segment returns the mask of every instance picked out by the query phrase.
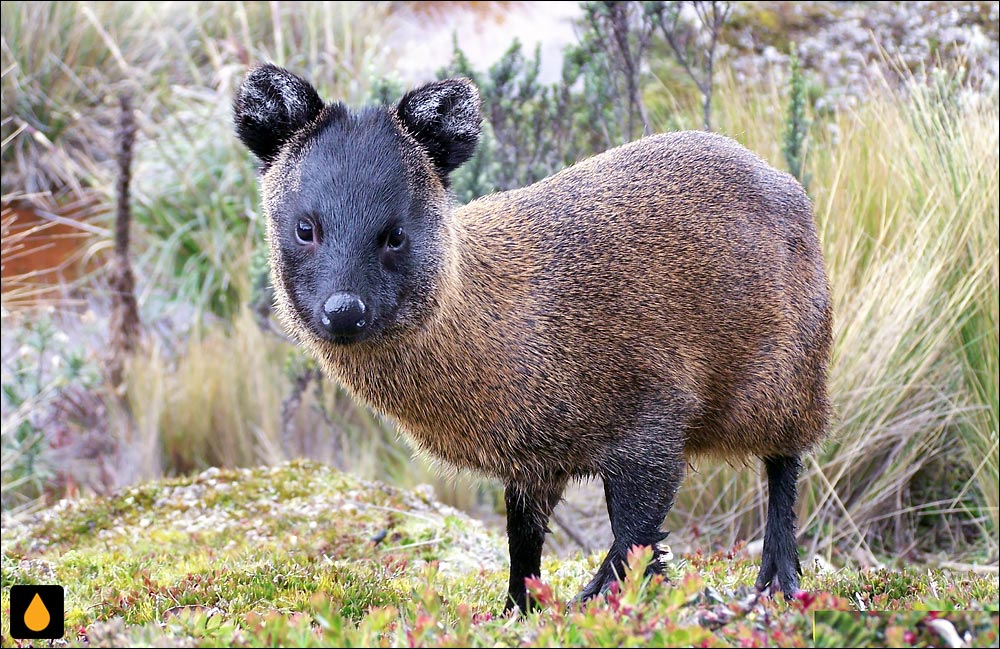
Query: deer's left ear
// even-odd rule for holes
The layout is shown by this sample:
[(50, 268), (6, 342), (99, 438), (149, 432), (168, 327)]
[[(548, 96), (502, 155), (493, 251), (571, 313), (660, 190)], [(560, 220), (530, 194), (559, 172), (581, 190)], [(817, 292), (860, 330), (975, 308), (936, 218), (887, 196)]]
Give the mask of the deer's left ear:
[(398, 115), (406, 129), (424, 148), (442, 180), (447, 184), (449, 174), (474, 155), (481, 130), (482, 115), (480, 95), (477, 88), (470, 80), (463, 78), (454, 78), (428, 84), (413, 90), (404, 95), (397, 108)]

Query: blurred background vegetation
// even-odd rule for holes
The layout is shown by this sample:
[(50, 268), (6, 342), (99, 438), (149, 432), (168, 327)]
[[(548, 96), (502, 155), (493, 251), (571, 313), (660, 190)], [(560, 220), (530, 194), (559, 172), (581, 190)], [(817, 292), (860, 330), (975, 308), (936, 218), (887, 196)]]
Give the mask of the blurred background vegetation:
[[(249, 64), (272, 60), (314, 80), (323, 96), (355, 104), (396, 101), (404, 89), (434, 76), (467, 75), (482, 88), (487, 122), (479, 153), (455, 175), (457, 201), (532, 183), (578, 160), (648, 133), (705, 126), (736, 139), (802, 181), (813, 199), (833, 289), (836, 340), (830, 383), (837, 414), (830, 439), (809, 461), (800, 516), (803, 544), (831, 564), (896, 561), (998, 563), (998, 3), (584, 2), (573, 13), (574, 28), (557, 61), (543, 60), (540, 42), (552, 26), (548, 3), (6, 2), (2, 6), (2, 508), (8, 513), (164, 475), (186, 474), (210, 466), (249, 466), (301, 455), (400, 486), (433, 483), (439, 498), (494, 521), (503, 503), (497, 485), (467, 476), (443, 478), (385, 423), (324, 380), (271, 319), (254, 162), (231, 133), (231, 95)], [(759, 469), (706, 463), (694, 466), (666, 524), (676, 545), (712, 549), (762, 537), (765, 497)], [(138, 131), (131, 160), (130, 253), (140, 320), (137, 345), (124, 360), (112, 329), (117, 284), (112, 277), (120, 106), (122, 96), (130, 96)], [(558, 508), (555, 550), (601, 547), (606, 521), (599, 485), (583, 485)], [(424, 77), (402, 78), (400, 62), (422, 56), (420, 37), (452, 39), (452, 26), (471, 24), (485, 32), (455, 31), (450, 59), (424, 61)], [(474, 43), (486, 39), (511, 43), (499, 60), (484, 62)], [(521, 16), (537, 26), (530, 34), (507, 27)], [(126, 368), (119, 383), (108, 369), (117, 362)]]

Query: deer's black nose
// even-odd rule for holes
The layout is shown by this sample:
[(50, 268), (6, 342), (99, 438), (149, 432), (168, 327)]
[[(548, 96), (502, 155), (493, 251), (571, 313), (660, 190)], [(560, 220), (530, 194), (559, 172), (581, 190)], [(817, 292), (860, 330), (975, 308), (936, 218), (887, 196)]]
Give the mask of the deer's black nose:
[(338, 292), (330, 296), (324, 303), (321, 320), (323, 325), (332, 336), (350, 338), (358, 335), (366, 329), (369, 323), (368, 311), (363, 301), (355, 294), (348, 292)]

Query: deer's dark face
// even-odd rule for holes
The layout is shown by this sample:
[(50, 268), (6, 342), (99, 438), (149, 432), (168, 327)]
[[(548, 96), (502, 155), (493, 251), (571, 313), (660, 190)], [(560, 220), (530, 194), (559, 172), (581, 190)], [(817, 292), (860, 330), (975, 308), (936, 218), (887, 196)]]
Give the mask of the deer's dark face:
[(275, 66), (263, 66), (250, 73), (236, 97), (236, 124), (239, 137), (259, 156), (265, 168), (262, 189), (279, 311), (295, 334), (330, 344), (345, 345), (378, 338), (402, 327), (417, 325), (431, 308), (436, 283), (443, 270), (447, 206), (447, 174), (472, 155), (478, 135), (480, 118), (478, 94), (467, 80), (451, 80), (425, 86), (405, 96), (398, 107), (369, 108), (355, 114), (338, 104), (324, 106), (308, 83)]
[(420, 191), (419, 184), (431, 181), (412, 160), (404, 161), (403, 150), (414, 145), (385, 110), (367, 110), (356, 116), (337, 108), (328, 112), (311, 137), (302, 142), (296, 155), (280, 159), (264, 178), (264, 198), (270, 222), (272, 258), (280, 270), (276, 275), (293, 314), (312, 336), (337, 344), (347, 344), (375, 336), (401, 321), (410, 322), (419, 318), (421, 309), (430, 299), (442, 258), (442, 200), (429, 201), (426, 189)]

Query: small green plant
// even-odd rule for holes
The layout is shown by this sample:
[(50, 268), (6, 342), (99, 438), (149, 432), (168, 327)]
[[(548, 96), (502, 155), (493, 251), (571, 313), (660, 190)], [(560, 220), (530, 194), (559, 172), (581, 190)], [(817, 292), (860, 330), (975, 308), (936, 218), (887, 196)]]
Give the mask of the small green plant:
[[(474, 70), (455, 41), (452, 64), (438, 73), (439, 78), (465, 76), (477, 84), (482, 98), (487, 127), (475, 157), (455, 173), (453, 180), (458, 200), (467, 201), (492, 191), (503, 191), (530, 184), (567, 165), (570, 132), (566, 125), (568, 94), (559, 92), (559, 87), (544, 87), (537, 81), (541, 62), (539, 49), (530, 60), (524, 56), (520, 42), (515, 40), (500, 59), (484, 73)], [(575, 79), (565, 79), (570, 85)]]
[[(59, 433), (69, 422), (59, 420), (66, 411), (60, 409), (70, 392), (77, 389), (89, 389), (99, 383), (100, 375), (95, 363), (89, 361), (82, 350), (69, 346), (68, 336), (56, 328), (49, 315), (44, 313), (19, 324), (11, 353), (4, 352), (1, 388), (3, 397), (2, 444), (2, 509), (28, 505), (56, 486), (59, 467), (53, 449), (72, 440), (58, 439)], [(11, 316), (4, 313), (4, 329), (11, 325)]]
[(621, 106), (606, 70), (606, 55), (596, 34), (587, 31), (579, 44), (565, 48), (561, 79), (550, 85), (540, 83), (541, 55), (538, 47), (530, 59), (524, 55), (521, 44), (516, 38), (500, 59), (485, 72), (475, 70), (456, 42), (452, 62), (438, 73), (438, 77), (465, 76), (476, 82), (482, 97), (486, 122), (476, 155), (453, 175), (454, 191), (463, 203), (493, 191), (504, 191), (525, 186), (548, 176), (586, 157), (630, 140), (628, 132), (618, 118)]
[(793, 44), (790, 56), (789, 96), (784, 133), (783, 153), (790, 173), (808, 190), (810, 176), (805, 172), (806, 141), (810, 125), (805, 113), (806, 109), (806, 85), (803, 73), (800, 67), (796, 50)]

